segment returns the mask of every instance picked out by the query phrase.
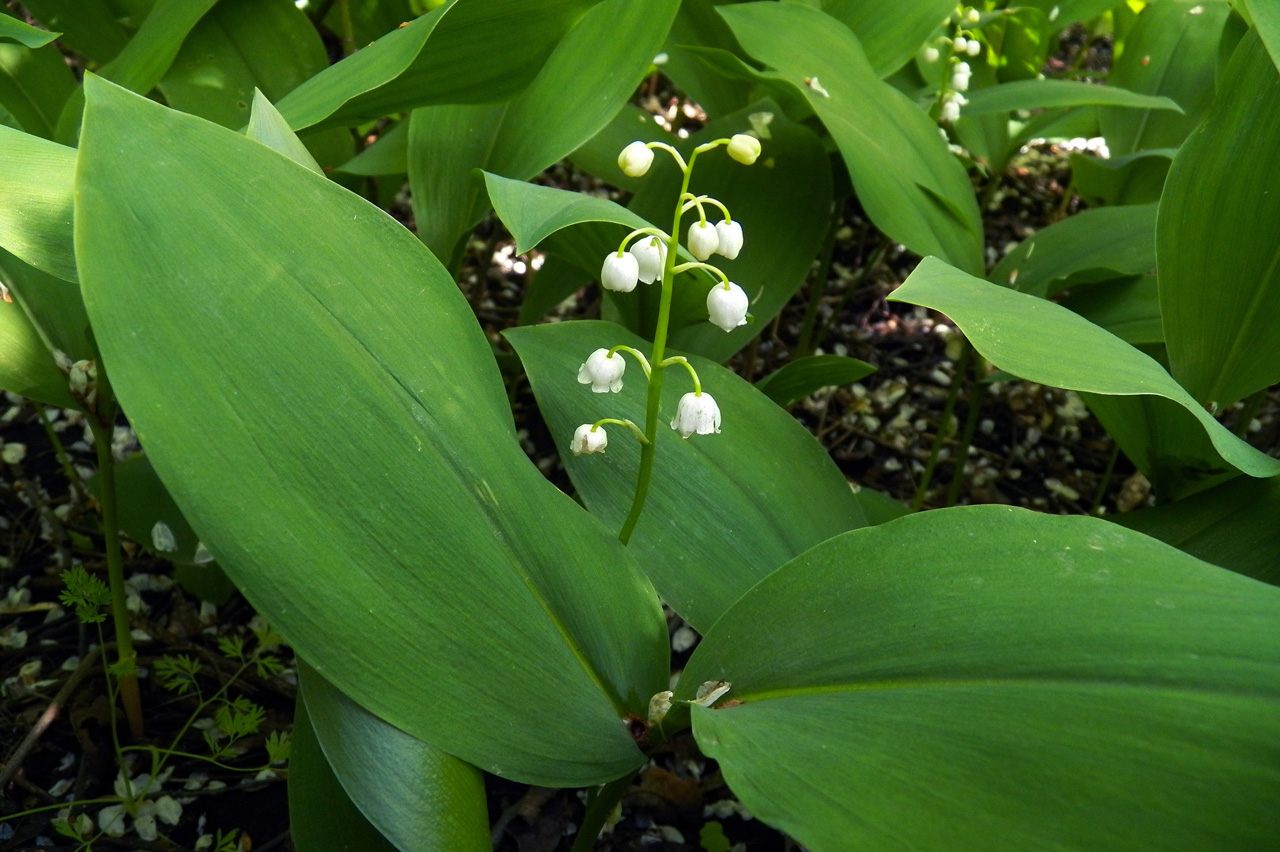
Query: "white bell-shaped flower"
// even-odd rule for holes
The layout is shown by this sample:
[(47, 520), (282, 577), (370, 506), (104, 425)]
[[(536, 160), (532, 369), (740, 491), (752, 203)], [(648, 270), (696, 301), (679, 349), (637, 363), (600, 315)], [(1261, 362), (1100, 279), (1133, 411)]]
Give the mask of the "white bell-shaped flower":
[(962, 54), (967, 53), (969, 40), (962, 36), (958, 36), (953, 41), (953, 49), (956, 54)]
[(607, 256), (602, 267), (600, 280), (604, 289), (620, 292), (629, 292), (635, 289), (639, 276), (639, 267), (638, 262), (634, 255), (628, 252), (610, 252)]
[(646, 284), (650, 284), (662, 277), (666, 256), (666, 245), (662, 240), (656, 237), (646, 237), (636, 242), (628, 251), (637, 259), (639, 280)]
[(575, 456), (605, 452), (607, 445), (607, 434), (602, 426), (594, 426), (588, 423), (580, 426), (576, 429), (569, 448)]
[(968, 41), (966, 48), (966, 51), (969, 56), (974, 57), (978, 56), (983, 48), (981, 44), (976, 38)]
[(716, 252), (730, 260), (736, 259), (743, 245), (743, 232), (739, 222), (722, 220), (715, 225), (718, 243)]
[(719, 240), (715, 226), (706, 221), (697, 221), (691, 225), (688, 232), (687, 247), (690, 253), (699, 261), (706, 261), (718, 248)]
[(727, 287), (718, 284), (709, 291), (707, 298), (707, 305), (710, 321), (727, 332), (746, 324), (746, 316), (749, 305), (748, 295), (737, 284), (730, 282)]
[(634, 141), (623, 148), (618, 158), (618, 164), (621, 170), (629, 177), (640, 177), (646, 174), (652, 164), (654, 157), (653, 151), (643, 141)]
[(717, 404), (709, 394), (689, 392), (682, 396), (678, 404), (676, 416), (671, 422), (671, 427), (685, 439), (695, 433), (702, 435), (721, 432), (721, 414)]
[(583, 384), (590, 384), (594, 393), (619, 392), (623, 386), (622, 377), (625, 370), (625, 360), (620, 353), (610, 354), (607, 349), (601, 348), (594, 351), (580, 368), (578, 375), (578, 381)]
[(968, 103), (967, 98), (957, 92), (951, 92), (944, 99), (941, 107), (940, 116), (941, 120), (945, 122), (954, 122), (958, 120), (960, 116), (960, 110), (962, 106)]
[(968, 90), (970, 83), (971, 73), (971, 69), (967, 62), (962, 61), (956, 64), (952, 70), (951, 83), (951, 88), (958, 92), (963, 92)]
[(981, 19), (981, 13), (975, 8), (971, 8), (966, 11), (965, 18), (966, 23), (971, 24), (977, 24)]
[(929, 46), (923, 52), (923, 58), (926, 63), (931, 64), (937, 62), (940, 56), (938, 49), (935, 47)]
[(745, 165), (751, 165), (756, 161), (761, 151), (761, 146), (758, 139), (747, 134), (735, 134), (730, 139), (727, 149), (728, 155), (736, 161)]

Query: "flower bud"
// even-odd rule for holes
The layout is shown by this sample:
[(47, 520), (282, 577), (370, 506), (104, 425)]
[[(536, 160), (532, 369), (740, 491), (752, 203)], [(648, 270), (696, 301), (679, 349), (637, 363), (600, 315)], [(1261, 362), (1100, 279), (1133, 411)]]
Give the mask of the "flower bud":
[(580, 368), (578, 375), (578, 381), (583, 384), (590, 384), (593, 392), (597, 393), (616, 392), (620, 391), (623, 385), (622, 379), (625, 369), (625, 360), (621, 354), (615, 353), (611, 354), (607, 349), (601, 348), (594, 351)]
[(967, 54), (972, 57), (976, 57), (981, 53), (982, 47), (980, 42), (976, 38), (968, 41), (966, 49)]
[(951, 87), (958, 92), (963, 92), (968, 90), (970, 82), (971, 70), (967, 62), (958, 62), (952, 70)]
[(742, 247), (743, 241), (743, 235), (740, 223), (736, 221), (722, 221), (716, 224), (716, 231), (718, 244), (715, 252), (731, 260), (736, 259)]
[(639, 281), (648, 284), (661, 278), (666, 258), (666, 244), (657, 237), (645, 237), (638, 241), (628, 250), (637, 260)]
[(678, 404), (676, 416), (671, 422), (671, 428), (677, 431), (684, 439), (695, 433), (702, 435), (719, 433), (721, 429), (721, 415), (718, 406), (709, 394), (689, 392), (682, 396)]
[(745, 134), (735, 134), (731, 138), (727, 148), (728, 155), (736, 161), (745, 165), (751, 165), (756, 161), (761, 151), (761, 146), (759, 140), (752, 136)]
[(718, 284), (709, 291), (707, 298), (707, 305), (710, 322), (727, 332), (746, 324), (746, 316), (749, 305), (749, 299), (741, 287), (731, 281), (727, 288)]
[(600, 280), (604, 289), (620, 292), (631, 292), (636, 286), (639, 274), (639, 266), (636, 257), (628, 252), (619, 253), (610, 251), (603, 264)]
[(577, 427), (570, 445), (570, 449), (575, 456), (586, 454), (604, 453), (607, 446), (607, 435), (603, 427), (598, 427), (588, 423)]
[(970, 25), (979, 23), (981, 16), (980, 12), (975, 8), (971, 8), (966, 12), (965, 21)]
[(953, 41), (953, 49), (956, 54), (962, 54), (967, 53), (969, 40), (962, 36), (958, 36)]
[(937, 62), (940, 56), (938, 49), (932, 46), (926, 48), (923, 53), (923, 57), (926, 63), (931, 64)]
[(957, 92), (952, 92), (945, 97), (942, 104), (940, 114), (940, 119), (945, 122), (954, 122), (959, 119), (961, 106), (967, 104), (968, 100), (962, 95)]
[(690, 253), (699, 261), (705, 261), (718, 249), (719, 241), (716, 229), (710, 222), (698, 221), (691, 225), (688, 232), (687, 246)]
[(626, 146), (619, 155), (618, 160), (619, 167), (628, 177), (640, 177), (646, 174), (650, 167), (654, 158), (653, 152), (643, 141), (634, 141)]

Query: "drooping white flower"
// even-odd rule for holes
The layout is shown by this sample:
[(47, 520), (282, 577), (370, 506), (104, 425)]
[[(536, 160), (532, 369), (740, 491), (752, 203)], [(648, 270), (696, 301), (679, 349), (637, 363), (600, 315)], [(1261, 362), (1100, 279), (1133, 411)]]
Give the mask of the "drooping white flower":
[(923, 57), (926, 63), (931, 64), (937, 62), (940, 56), (938, 49), (931, 46), (926, 48), (923, 53)]
[(647, 285), (661, 278), (666, 258), (666, 244), (657, 237), (645, 237), (633, 244), (628, 251), (637, 259), (639, 280)]
[(977, 24), (981, 18), (981, 13), (975, 8), (970, 8), (966, 13), (965, 19), (968, 24)]
[(968, 103), (967, 98), (957, 92), (951, 92), (944, 99), (941, 108), (940, 117), (943, 122), (954, 122), (958, 120), (960, 116), (960, 110), (962, 106)]
[(983, 48), (981, 44), (976, 38), (968, 41), (966, 51), (969, 56), (974, 57), (978, 56)]
[(707, 305), (710, 322), (728, 332), (740, 326), (746, 325), (746, 316), (749, 305), (748, 297), (741, 287), (730, 281), (727, 288), (718, 284), (709, 291), (707, 298)]
[(594, 351), (581, 366), (578, 375), (578, 381), (583, 384), (590, 384), (594, 393), (619, 392), (623, 386), (622, 377), (625, 370), (625, 361), (622, 355), (618, 353), (610, 354), (607, 349), (601, 348)]
[(968, 90), (971, 76), (971, 69), (967, 62), (962, 61), (956, 64), (952, 70), (951, 83), (951, 88), (958, 92), (963, 92)]
[(686, 438), (695, 433), (702, 435), (721, 432), (721, 414), (717, 404), (709, 394), (690, 392), (682, 396), (678, 404), (676, 416), (671, 422), (671, 428), (680, 433), (681, 437)]
[(173, 552), (177, 550), (176, 540), (169, 526), (162, 521), (157, 521), (154, 525), (151, 532), (153, 546), (156, 551), (166, 553)]
[(620, 292), (629, 292), (635, 289), (639, 275), (639, 266), (636, 257), (628, 252), (610, 252), (607, 256), (602, 267), (600, 280), (604, 289)]
[(654, 158), (653, 152), (643, 141), (634, 141), (623, 148), (618, 158), (618, 164), (621, 170), (629, 177), (640, 177), (646, 174), (650, 167)]
[(715, 226), (706, 221), (698, 221), (691, 224), (688, 233), (687, 246), (690, 253), (699, 261), (705, 261), (718, 249), (719, 241)]
[(745, 134), (735, 134), (731, 138), (727, 148), (728, 155), (736, 161), (745, 165), (751, 165), (756, 161), (761, 151), (761, 146), (758, 138)]
[(743, 232), (739, 222), (722, 220), (715, 225), (718, 243), (716, 252), (730, 260), (736, 259), (743, 245)]
[(588, 423), (577, 427), (569, 448), (576, 457), (585, 454), (604, 453), (607, 447), (607, 435), (603, 426), (594, 426)]
[(956, 54), (962, 54), (967, 53), (969, 40), (962, 36), (958, 36), (953, 41), (953, 49)]

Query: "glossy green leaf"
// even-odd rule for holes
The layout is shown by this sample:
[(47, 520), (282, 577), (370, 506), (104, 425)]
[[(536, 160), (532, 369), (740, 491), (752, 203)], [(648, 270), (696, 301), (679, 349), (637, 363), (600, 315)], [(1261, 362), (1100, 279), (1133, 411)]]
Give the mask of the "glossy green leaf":
[(672, 26), (664, 52), (669, 56), (661, 71), (713, 117), (719, 117), (747, 106), (751, 98), (751, 87), (746, 80), (720, 73), (701, 58), (697, 52), (685, 48), (718, 50), (736, 58), (742, 50), (716, 8), (733, 0), (683, 0)]
[[(880, 80), (856, 39), (846, 27), (818, 10), (794, 4), (760, 2), (724, 7), (721, 11), (741, 43), (753, 57), (778, 70), (775, 76), (797, 87), (828, 130), (841, 151), (859, 199), (871, 219), (881, 230), (916, 253), (941, 255), (957, 266), (976, 273), (983, 269), (980, 215), (965, 170), (939, 136), (936, 125), (908, 97)], [(825, 97), (804, 82), (815, 76), (829, 95)], [(777, 38), (780, 31), (789, 34), (786, 40)]]
[(1027, 380), (1078, 391), (1121, 396), (1151, 395), (1170, 400), (1197, 420), (1217, 453), (1226, 464), (1252, 476), (1265, 477), (1280, 474), (1280, 460), (1269, 458), (1230, 433), (1185, 391), (1156, 361), (1059, 305), (976, 279), (934, 258), (926, 258), (890, 299), (922, 305), (943, 312), (958, 325), (980, 353), (998, 367)]
[(63, 279), (75, 282), (77, 273), (72, 238), (73, 199), (72, 192), (76, 155), (73, 149), (10, 128), (0, 127), (0, 209), (0, 246), (37, 268)]
[[(58, 368), (44, 340), (19, 301), (13, 300), (8, 301), (0, 300), (0, 388), (44, 403), (64, 407), (77, 407), (69, 392), (67, 378)], [(4, 268), (0, 264), (0, 282), (7, 287), (12, 284)]]
[(527, 0), (454, 0), (395, 30), (313, 77), (277, 105), (295, 130), (313, 126), (352, 125), (416, 107), (435, 104), (497, 102), (511, 98), (529, 84), (561, 38), (580, 17), (600, 0), (543, 0), (532, 14)]
[(1072, 173), (1078, 195), (1090, 206), (1131, 205), (1153, 203), (1159, 200), (1176, 149), (1154, 149), (1149, 151), (1106, 159), (1074, 152), (1070, 158)]
[(1143, 275), (1155, 268), (1156, 204), (1090, 209), (1052, 224), (1029, 237), (1002, 258), (989, 277), (996, 283), (1046, 299), (1076, 284), (1094, 282), (1126, 275)]
[(1280, 6), (1267, 0), (1247, 0), (1246, 4), (1254, 29), (1262, 40), (1275, 65), (1280, 66)]
[(1082, 287), (1063, 299), (1060, 304), (1113, 334), (1125, 342), (1136, 345), (1163, 343), (1165, 338), (1159, 304), (1158, 283), (1155, 275), (1144, 275), (1110, 280)]
[(962, 110), (965, 115), (975, 115), (1012, 112), (1018, 110), (1045, 109), (1103, 105), (1158, 110), (1183, 111), (1179, 105), (1167, 97), (1140, 94), (1113, 86), (1102, 86), (1067, 80), (1038, 80), (1033, 79), (1011, 82), (973, 91), (968, 95), (969, 101)]
[(1158, 539), (1202, 560), (1274, 585), (1280, 585), (1280, 561), (1275, 558), (1280, 551), (1280, 479), (1257, 480), (1247, 477), (1238, 477), (1228, 482), (1175, 503), (1113, 516), (1108, 520)]
[(1160, 208), (1157, 239), (1160, 262), (1160, 300), (1172, 374), (1198, 401), (1224, 406), (1280, 381), (1280, 224), (1280, 194), (1273, 189), (1274, 176), (1280, 168), (1280, 75), (1257, 36), (1249, 36), (1240, 46), (1223, 81), (1222, 90), (1198, 131), (1185, 143), (1171, 169)]
[(640, 77), (664, 42), (679, 0), (601, 0), (563, 38), (529, 87), (516, 98), (504, 104), (439, 106), (415, 109), (411, 118), (408, 161), (415, 217), (421, 238), (437, 256), (449, 262), (455, 244), (488, 210), (488, 200), (482, 184), (471, 174), (476, 168), (518, 180), (527, 180), (570, 153), (604, 127), (632, 95)]
[(237, 130), (249, 122), (254, 90), (261, 90), (273, 103), (329, 65), (326, 49), (310, 20), (291, 0), (222, 0), (192, 29), (159, 86), (168, 105)]
[(246, 131), (247, 137), (283, 154), (295, 162), (319, 174), (324, 172), (312, 155), (293, 132), (283, 117), (260, 90), (255, 89), (251, 114)]
[[(838, 533), (867, 523), (844, 477), (812, 435), (773, 402), (725, 368), (690, 355), (704, 389), (718, 404), (724, 418), (721, 434), (683, 439), (667, 427), (681, 396), (692, 389), (689, 379), (678, 366), (665, 374), (654, 470), (647, 504), (629, 544), (667, 603), (697, 629), (706, 629), (747, 589), (793, 556)], [(610, 529), (620, 529), (631, 504), (639, 460), (639, 445), (623, 427), (609, 426), (609, 449), (602, 455), (572, 456), (568, 444), (577, 426), (607, 417), (628, 419), (643, 426), (647, 386), (637, 364), (629, 359), (621, 393), (597, 394), (575, 380), (580, 366), (594, 350), (624, 343), (647, 352), (648, 343), (616, 325), (585, 320), (514, 329), (505, 333), (519, 355), (562, 458), (586, 506)]]
[(87, 308), (116, 392), (171, 495), (249, 600), (327, 680), (391, 724), (494, 773), (539, 784), (583, 785), (612, 779), (642, 759), (621, 719), (640, 712), (667, 679), (667, 633), (652, 589), (612, 534), (544, 479), (520, 449), (491, 348), (450, 276), (403, 226), (355, 195), (237, 133), (162, 107), (91, 76), (77, 181), (76, 239)]
[(296, 852), (397, 852), (397, 848), (374, 828), (353, 803), (336, 777), (321, 748), (312, 725), (304, 697), (300, 691), (295, 705), (294, 724), (290, 748), (288, 794), (290, 840)]
[(98, 63), (106, 63), (115, 57), (128, 41), (129, 33), (116, 18), (107, 0), (26, 0), (22, 5), (48, 29), (60, 31), (59, 40), (71, 49)]
[(904, 504), (884, 493), (867, 487), (857, 487), (854, 492), (855, 498), (861, 508), (867, 520), (868, 525), (875, 525), (887, 522), (909, 514), (912, 510)]
[(309, 718), (328, 764), (345, 792), (369, 823), (402, 852), (492, 852), (483, 775), (478, 769), (414, 738), (365, 710), (322, 678), (313, 668), (299, 661), (300, 692), (305, 696)]
[(526, 285), (520, 307), (518, 321), (521, 326), (536, 323), (563, 301), (593, 281), (592, 274), (562, 257), (548, 253), (541, 268)]
[(64, 57), (55, 44), (34, 50), (16, 44), (0, 43), (0, 104), (25, 132), (51, 139), (63, 106), (77, 86)]
[(408, 170), (408, 153), (409, 121), (400, 121), (378, 136), (377, 140), (339, 168), (343, 173), (366, 176), (406, 175)]
[(927, 0), (906, 4), (893, 0), (822, 0), (822, 10), (847, 26), (855, 35), (862, 46), (868, 60), (879, 76), (887, 76), (905, 64), (945, 18), (955, 9), (955, 4), (946, 0)]
[(755, 816), (786, 831), (813, 851), (939, 849), (1018, 849), (1257, 849), (1271, 845), (1280, 829), (1275, 803), (1280, 774), (1280, 590), (1202, 563), (1166, 545), (1093, 518), (1046, 516), (1008, 507), (978, 506), (929, 512), (840, 536), (804, 554), (754, 587), (706, 634), (681, 677), (677, 695), (687, 699), (703, 681), (728, 681), (734, 706), (693, 710), (694, 733), (703, 752), (717, 761), (731, 788)]
[[(697, 133), (673, 143), (688, 158), (696, 145), (752, 129), (751, 116), (760, 113), (773, 114), (758, 162), (747, 168), (718, 149), (699, 157), (689, 189), (698, 194), (707, 194), (725, 204), (744, 232), (743, 250), (734, 261), (716, 255), (710, 261), (741, 286), (751, 299), (751, 323), (727, 333), (707, 322), (706, 298), (714, 282), (704, 275), (675, 290), (671, 313), (669, 345), (722, 362), (744, 347), (780, 312), (807, 279), (830, 221), (832, 188), (829, 156), (814, 131), (789, 119), (773, 101), (761, 101), (739, 112), (713, 121)], [(654, 165), (628, 207), (666, 230), (671, 227), (672, 205), (681, 185), (679, 171), (668, 157), (662, 157)], [(646, 288), (637, 297), (610, 294), (609, 303), (617, 308), (631, 328), (652, 339), (658, 310), (658, 289)], [(680, 239), (684, 243), (694, 212), (685, 214)], [(603, 255), (594, 261), (597, 271)]]
[[(621, 205), (603, 198), (536, 185), (484, 173), (485, 185), (495, 210), (516, 241), (516, 254), (524, 254), (551, 234), (564, 228), (588, 222), (614, 223), (630, 229), (649, 227), (650, 223)], [(625, 235), (626, 231), (619, 231), (619, 238)]]
[[(7, 251), (0, 250), (0, 275), (8, 289), (10, 297), (25, 319), (21, 320), (11, 313), (9, 323), (27, 323), (31, 328), (29, 355), (18, 355), (25, 349), (19, 345), (14, 351), (12, 366), (21, 376), (37, 365), (39, 381), (30, 385), (24, 395), (52, 404), (74, 408), (81, 407), (69, 396), (66, 375), (56, 368), (50, 369), (56, 362), (52, 349), (61, 350), (71, 362), (86, 359), (96, 359), (97, 355), (90, 339), (88, 319), (76, 284), (47, 274), (25, 263)], [(14, 327), (12, 333), (22, 339), (28, 339)], [(5, 387), (16, 392), (16, 387)]]
[[(173, 62), (189, 33), (218, 0), (156, 0), (155, 5), (147, 15), (138, 31), (116, 57), (97, 72), (100, 76), (134, 92), (147, 93), (159, 83)], [(85, 94), (81, 87), (68, 99), (59, 119), (54, 138), (64, 144), (75, 144), (81, 125)]]
[(800, 358), (789, 362), (779, 369), (755, 383), (755, 387), (783, 408), (827, 386), (839, 386), (858, 381), (876, 370), (873, 366), (857, 359), (836, 355), (819, 355)]
[(1168, 96), (1182, 107), (1183, 113), (1107, 107), (1100, 108), (1100, 125), (1113, 157), (1146, 150), (1179, 146), (1195, 127), (1213, 99), (1215, 90), (1215, 69), (1219, 40), (1230, 9), (1222, 0), (1162, 0), (1146, 5), (1125, 41), (1124, 52), (1116, 61), (1108, 80), (1110, 85), (1138, 93)]
[(16, 42), (30, 48), (37, 48), (45, 46), (61, 35), (61, 33), (51, 32), (34, 27), (7, 14), (0, 14), (0, 40)]

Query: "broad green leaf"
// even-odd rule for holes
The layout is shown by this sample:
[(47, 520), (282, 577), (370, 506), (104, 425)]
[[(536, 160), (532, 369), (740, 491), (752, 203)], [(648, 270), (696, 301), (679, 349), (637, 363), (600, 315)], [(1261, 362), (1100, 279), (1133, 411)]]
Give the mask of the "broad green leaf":
[(929, 0), (905, 4), (892, 0), (823, 0), (821, 7), (825, 12), (845, 25), (854, 33), (865, 52), (867, 59), (880, 77), (886, 77), (907, 62), (944, 19), (955, 9), (955, 4), (946, 0)]
[(49, 29), (60, 31), (59, 40), (71, 49), (98, 63), (106, 63), (115, 57), (128, 41), (129, 33), (118, 21), (106, 0), (26, 0), (22, 5)]
[(1024, 6), (1007, 9), (982, 29), (996, 58), (998, 79), (1003, 83), (1033, 80), (1040, 74), (1051, 50), (1056, 48), (1056, 41), (1053, 37), (1045, 13), (1035, 7)]
[(1228, 482), (1175, 503), (1109, 517), (1113, 522), (1161, 540), (1197, 558), (1274, 585), (1280, 585), (1280, 560), (1275, 559), (1280, 550), (1280, 479), (1258, 480), (1247, 477), (1238, 477)]
[(454, 0), (395, 30), (310, 79), (277, 105), (295, 130), (313, 126), (352, 125), (416, 107), (434, 104), (494, 102), (509, 99), (530, 83), (561, 38), (583, 14), (600, 0), (542, 0), (534, 13), (526, 0)]
[(868, 525), (875, 525), (887, 522), (909, 514), (911, 510), (904, 504), (884, 493), (867, 487), (859, 487), (854, 490), (855, 498), (866, 517)]
[(5, 127), (0, 128), (0, 246), (40, 270), (70, 281), (76, 281), (76, 265), (72, 243), (73, 183), (76, 155), (74, 150), (38, 137)]
[[(188, 34), (218, 0), (156, 0), (155, 6), (150, 10), (138, 31), (116, 57), (97, 72), (100, 76), (134, 92), (147, 93), (159, 83), (173, 62)], [(82, 86), (67, 100), (57, 124), (54, 139), (64, 144), (75, 144), (80, 130), (84, 103), (84, 91)]]
[[(0, 300), (0, 388), (44, 403), (64, 407), (79, 407), (69, 393), (67, 378), (57, 366), (44, 339), (20, 302), (11, 295), (9, 300)], [(13, 283), (0, 265), (0, 282), (7, 287)]]
[(732, 684), (721, 709), (693, 708), (694, 735), (747, 808), (816, 852), (849, 850), (982, 849), (1016, 849), (1257, 849), (1271, 846), (1280, 829), (1275, 797), (1280, 777), (1280, 591), (1196, 560), (1162, 543), (1092, 518), (1046, 516), (1008, 507), (980, 506), (927, 512), (843, 535), (816, 547), (765, 579), (735, 604), (705, 636), (681, 677), (677, 697), (688, 699), (702, 682), (722, 680)]
[(61, 33), (51, 32), (34, 27), (7, 14), (0, 14), (0, 40), (16, 42), (30, 48), (37, 48), (45, 46), (61, 35)]
[(1172, 373), (1197, 401), (1222, 407), (1280, 381), (1280, 336), (1276, 324), (1280, 314), (1280, 198), (1273, 188), (1274, 176), (1280, 168), (1280, 75), (1257, 36), (1249, 36), (1240, 46), (1224, 78), (1220, 94), (1200, 126), (1175, 158), (1160, 205), (1157, 238), (1160, 267), (1160, 302)]
[(1074, 285), (1110, 279), (1124, 275), (1143, 275), (1156, 267), (1155, 241), (1156, 204), (1149, 205), (1090, 209), (1052, 224), (1030, 236), (1002, 258), (989, 277), (995, 283), (1046, 299)]
[[(564, 228), (588, 222), (602, 222), (622, 225), (629, 229), (649, 227), (650, 223), (628, 209), (609, 200), (584, 194), (534, 185), (484, 172), (485, 185), (495, 210), (516, 241), (516, 254), (523, 254), (539, 244), (550, 235)], [(619, 231), (619, 238), (625, 235), (626, 231)]]
[[(1029, 381), (1090, 393), (1125, 396), (1152, 395), (1169, 400), (1198, 420), (1217, 454), (1226, 463), (1251, 476), (1264, 477), (1280, 474), (1280, 460), (1269, 458), (1232, 434), (1204, 409), (1156, 361), (1059, 305), (976, 279), (934, 258), (926, 258), (890, 299), (922, 305), (944, 313), (958, 325), (980, 353), (998, 367)], [(1174, 408), (1166, 405), (1172, 416), (1186, 417)]]
[[(820, 444), (792, 417), (742, 379), (712, 362), (690, 355), (704, 389), (718, 404), (724, 418), (721, 434), (682, 439), (668, 427), (680, 397), (693, 388), (681, 367), (665, 370), (654, 470), (646, 506), (629, 545), (668, 604), (698, 630), (705, 630), (747, 589), (789, 559), (831, 536), (867, 523), (849, 485)], [(560, 454), (586, 506), (610, 529), (620, 529), (631, 505), (639, 461), (639, 445), (624, 427), (609, 426), (609, 448), (603, 455), (573, 456), (568, 444), (577, 426), (607, 417), (629, 419), (643, 428), (647, 386), (636, 362), (630, 360), (620, 394), (596, 394), (576, 380), (579, 367), (594, 350), (624, 343), (647, 352), (647, 342), (613, 324), (585, 320), (514, 329), (504, 333), (519, 355)]]
[(293, 132), (283, 117), (260, 90), (254, 89), (252, 110), (246, 131), (247, 137), (259, 142), (318, 174), (324, 174), (322, 169), (308, 150)]
[(159, 86), (169, 106), (235, 129), (243, 128), (249, 119), (255, 87), (274, 103), (329, 65), (325, 47), (310, 20), (291, 0), (222, 0), (192, 29)]
[(345, 39), (349, 28), (352, 43), (356, 49), (371, 43), (405, 23), (413, 20), (418, 14), (414, 9), (431, 8), (440, 4), (440, 0), (412, 3), (408, 0), (367, 0), (357, 3), (333, 4), (324, 20), (330, 31)]
[(459, 237), (481, 219), (489, 207), (483, 185), (472, 176), (474, 168), (525, 181), (569, 154), (604, 127), (634, 92), (637, 82), (664, 41), (679, 0), (601, 0), (562, 39), (528, 88), (506, 104), (441, 106), (415, 109), (411, 118), (408, 161), (415, 216), (421, 238), (436, 255), (448, 263)]
[(800, 358), (790, 362), (757, 382), (754, 387), (783, 408), (827, 386), (839, 386), (858, 381), (876, 370), (873, 366), (857, 359), (836, 355), (819, 355)]
[[(857, 40), (847, 28), (819, 10), (793, 4), (762, 2), (723, 7), (721, 12), (746, 50), (754, 57), (777, 70), (776, 78), (791, 84), (804, 95), (840, 149), (858, 197), (870, 218), (881, 230), (919, 254), (938, 254), (960, 267), (975, 273), (982, 271), (980, 216), (970, 183), (963, 167), (940, 138), (936, 125), (909, 98), (879, 79)], [(804, 82), (815, 77), (830, 96), (824, 96)], [(780, 31), (788, 34), (786, 41), (778, 37)]]
[(1195, 127), (1215, 95), (1214, 73), (1219, 40), (1230, 9), (1222, 0), (1162, 0), (1146, 6), (1125, 42), (1124, 52), (1116, 62), (1108, 79), (1109, 85), (1139, 93), (1169, 97), (1182, 107), (1183, 113), (1112, 107), (1100, 107), (1100, 125), (1113, 157), (1153, 149), (1179, 146)]
[(1104, 105), (1145, 109), (1182, 111), (1178, 104), (1166, 97), (1140, 94), (1112, 86), (1104, 86), (1064, 80), (1032, 80), (1010, 82), (972, 91), (963, 110), (964, 115), (977, 115), (995, 113), (1006, 113), (1018, 110), (1045, 109)]
[(1160, 199), (1172, 159), (1178, 149), (1155, 149), (1148, 151), (1106, 159), (1074, 152), (1069, 159), (1077, 193), (1090, 206), (1130, 205), (1153, 203)]
[(366, 176), (406, 175), (408, 170), (408, 142), (410, 125), (409, 121), (400, 121), (378, 136), (377, 140), (339, 168), (343, 173)]
[(1280, 6), (1267, 0), (1247, 0), (1246, 6), (1256, 32), (1263, 42), (1274, 64), (1280, 67)]
[(593, 281), (591, 273), (562, 257), (548, 253), (544, 259), (542, 267), (527, 283), (520, 306), (518, 322), (522, 326), (536, 323), (563, 301)]
[(583, 785), (610, 780), (642, 760), (622, 721), (628, 712), (644, 714), (648, 699), (667, 681), (667, 634), (652, 589), (613, 535), (544, 479), (520, 449), (491, 348), (450, 276), (400, 223), (342, 188), (240, 134), (165, 108), (92, 76), (77, 178), (76, 237), (85, 301), (112, 383), (159, 475), (212, 553), (252, 603), (329, 682), (396, 727), (496, 774), (538, 784)]
[(402, 852), (492, 852), (483, 773), (376, 717), (335, 688), (304, 662), (299, 661), (300, 691), (305, 697), (309, 719), (330, 768), (348, 796), (368, 822)]
[(1164, 333), (1159, 305), (1158, 283), (1154, 274), (1115, 279), (1081, 287), (1059, 303), (1126, 342), (1135, 345), (1164, 343)]
[(17, 44), (0, 43), (0, 104), (26, 132), (46, 138), (52, 138), (62, 107), (77, 86), (64, 57), (55, 44), (33, 50)]
[[(91, 340), (88, 319), (77, 284), (50, 275), (27, 264), (7, 251), (0, 250), (0, 271), (13, 299), (19, 304), (41, 340), (46, 357), (56, 362), (51, 350), (60, 350), (72, 362), (84, 359), (94, 360), (98, 357)], [(66, 399), (66, 375), (58, 374), (56, 393), (58, 400)]]
[(303, 694), (299, 691), (295, 706), (294, 723), (290, 747), (288, 797), (291, 843), (298, 852), (397, 852), (397, 848), (376, 830), (354, 804), (339, 782), (320, 747)]
[(700, 58), (697, 53), (684, 49), (688, 47), (718, 50), (735, 57), (742, 55), (737, 41), (717, 11), (717, 7), (733, 0), (684, 0), (672, 25), (664, 52), (669, 57), (660, 70), (713, 117), (719, 117), (747, 106), (751, 98), (751, 89), (745, 80), (719, 73)]
[[(706, 298), (714, 282), (704, 275), (676, 287), (671, 310), (669, 345), (722, 362), (747, 345), (777, 315), (806, 280), (830, 222), (832, 189), (830, 159), (814, 131), (788, 119), (773, 101), (762, 101), (735, 114), (718, 119), (686, 139), (672, 142), (688, 158), (696, 145), (753, 129), (751, 116), (761, 113), (773, 115), (759, 160), (749, 168), (729, 158), (721, 147), (698, 158), (689, 190), (699, 195), (707, 194), (725, 204), (744, 232), (744, 246), (734, 261), (716, 255), (710, 260), (750, 296), (752, 322), (729, 333), (707, 322)], [(678, 168), (661, 153), (629, 207), (665, 230), (671, 227), (672, 206), (681, 186)], [(609, 304), (616, 306), (630, 328), (651, 339), (659, 308), (658, 288), (645, 288), (637, 297), (610, 294)], [(691, 210), (683, 219), (680, 237), (683, 244), (695, 213)], [(595, 264), (597, 271), (604, 255), (598, 255)], [(708, 215), (719, 220), (719, 212), (708, 211)]]

